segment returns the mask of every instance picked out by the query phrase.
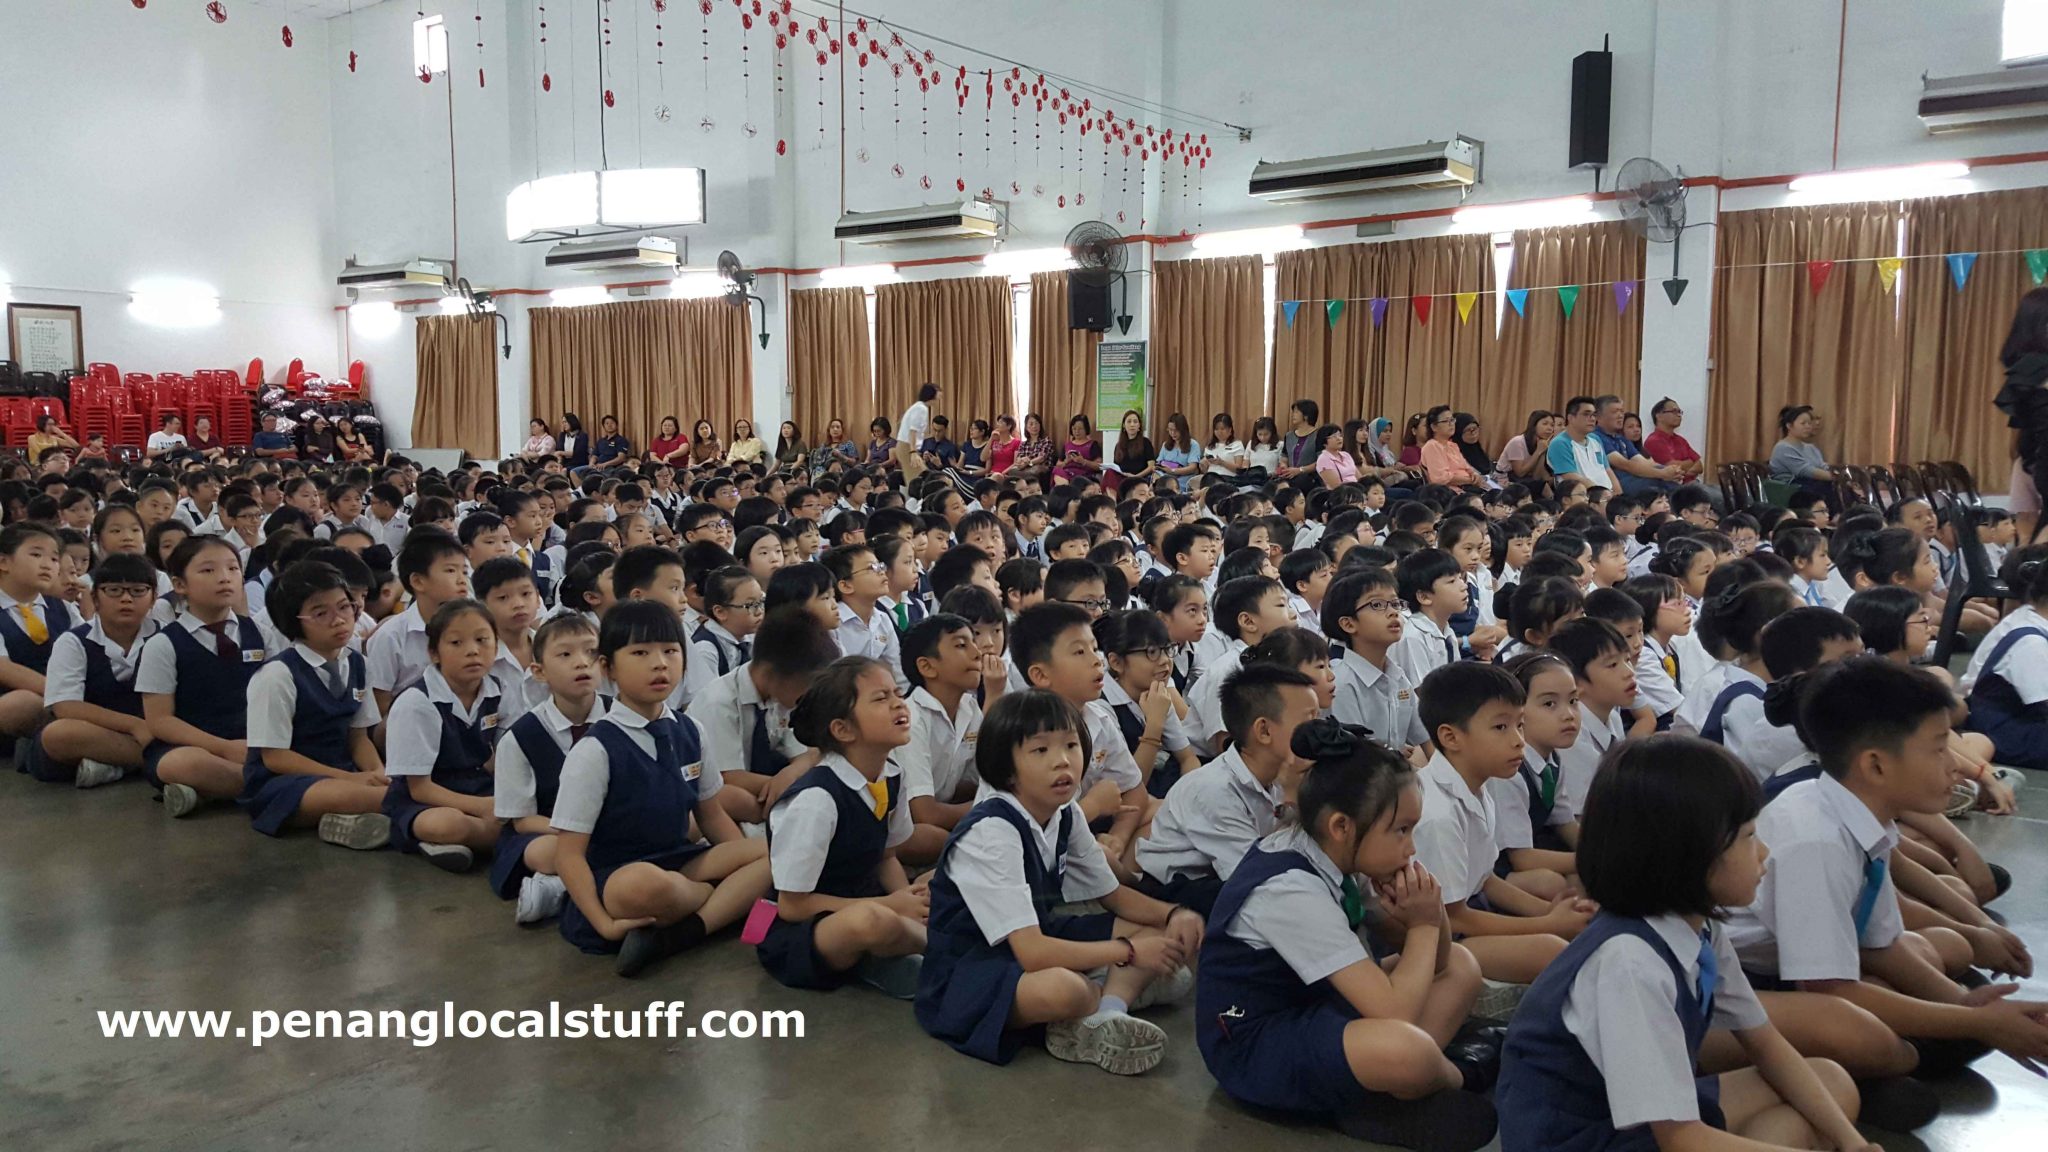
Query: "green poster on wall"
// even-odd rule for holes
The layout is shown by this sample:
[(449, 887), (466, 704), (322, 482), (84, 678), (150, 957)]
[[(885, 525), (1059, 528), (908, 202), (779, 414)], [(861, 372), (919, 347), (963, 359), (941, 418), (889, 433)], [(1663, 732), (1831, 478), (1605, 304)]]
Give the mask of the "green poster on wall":
[(1097, 345), (1096, 369), (1097, 399), (1096, 424), (1098, 428), (1113, 431), (1119, 428), (1125, 410), (1145, 411), (1145, 383), (1146, 341), (1106, 342)]

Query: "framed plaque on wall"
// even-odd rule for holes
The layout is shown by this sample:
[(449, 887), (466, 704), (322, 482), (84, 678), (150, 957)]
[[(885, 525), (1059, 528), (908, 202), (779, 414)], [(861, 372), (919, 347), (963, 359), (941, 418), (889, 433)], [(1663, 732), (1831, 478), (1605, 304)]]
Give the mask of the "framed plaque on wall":
[(22, 373), (37, 372), (61, 373), (67, 369), (82, 372), (85, 366), (82, 336), (82, 310), (76, 306), (9, 303), (7, 309), (10, 355)]

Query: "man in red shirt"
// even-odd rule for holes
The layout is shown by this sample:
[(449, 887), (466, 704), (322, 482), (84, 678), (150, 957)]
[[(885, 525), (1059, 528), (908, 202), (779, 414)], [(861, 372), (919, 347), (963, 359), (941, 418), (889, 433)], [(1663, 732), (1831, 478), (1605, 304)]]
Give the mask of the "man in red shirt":
[(1688, 441), (1677, 432), (1685, 414), (1675, 400), (1667, 397), (1657, 402), (1650, 412), (1656, 429), (1648, 435), (1643, 444), (1644, 453), (1661, 465), (1676, 465), (1684, 471), (1687, 479), (1697, 478), (1703, 470), (1703, 464), (1698, 453)]

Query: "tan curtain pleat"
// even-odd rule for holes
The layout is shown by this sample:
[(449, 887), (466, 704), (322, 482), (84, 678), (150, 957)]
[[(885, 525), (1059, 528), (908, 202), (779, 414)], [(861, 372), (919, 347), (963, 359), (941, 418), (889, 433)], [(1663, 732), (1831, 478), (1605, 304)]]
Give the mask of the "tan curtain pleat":
[(637, 445), (646, 445), (658, 432), (661, 417), (675, 416), (686, 433), (696, 418), (709, 419), (716, 429), (730, 429), (735, 416), (752, 417), (751, 357), (754, 343), (747, 310), (717, 299), (634, 301), (582, 307), (543, 307), (529, 313), (532, 337), (532, 412), (552, 425), (565, 412), (576, 412), (589, 428), (605, 413), (618, 417), (622, 433)]
[[(1983, 488), (2002, 489), (2013, 456), (2011, 432), (1991, 401), (2004, 381), (1999, 354), (2021, 296), (2034, 286), (2022, 250), (2048, 247), (2048, 188), (2031, 188), (1909, 202), (1907, 253), (1928, 258), (1907, 260), (1898, 290), (1905, 293), (1906, 367), (1896, 461), (1955, 460), (1966, 465)], [(1962, 291), (1955, 289), (1946, 254), (1981, 252)]]
[[(1640, 375), (1645, 240), (1619, 221), (1598, 224), (1519, 231), (1514, 234), (1514, 262), (1507, 287), (1531, 289), (1521, 315), (1510, 305), (1505, 310), (1498, 347), (1488, 367), (1489, 387), (1478, 411), (1489, 451), (1497, 456), (1510, 436), (1520, 434), (1531, 410), (1561, 411), (1571, 396), (1621, 395), (1628, 410), (1641, 412)], [(1616, 308), (1614, 281), (1635, 281), (1637, 289), (1624, 312)], [(1583, 285), (1567, 320), (1556, 286)]]
[(866, 423), (876, 410), (865, 293), (860, 287), (797, 290), (790, 292), (789, 355), (792, 416), (806, 444), (814, 449), (823, 443), (831, 419), (841, 419), (848, 438), (860, 443)]
[(882, 415), (894, 425), (924, 382), (939, 384), (942, 396), (931, 407), (934, 414), (946, 414), (953, 423), (955, 439), (963, 438), (966, 421), (1006, 412), (1012, 404), (1013, 300), (1007, 277), (977, 276), (956, 279), (882, 285), (877, 289), (876, 346), (876, 410), (848, 429), (857, 441), (872, 415)]
[(1082, 413), (1095, 423), (1095, 363), (1097, 346), (1103, 341), (1104, 333), (1071, 329), (1066, 272), (1041, 272), (1031, 276), (1031, 310), (1029, 395), (1025, 409), (1040, 413), (1049, 429), (1064, 430), (1072, 416)]
[(480, 459), (495, 459), (499, 454), (496, 318), (488, 315), (425, 316), (416, 323), (416, 399), (411, 433), (413, 446), (465, 450)]
[[(1764, 460), (1778, 439), (1776, 415), (1785, 404), (1812, 404), (1822, 421), (1821, 452), (1830, 463), (1865, 464), (1890, 461), (1894, 436), (1894, 423), (1905, 376), (1905, 342), (1895, 297), (1883, 291), (1875, 258), (1896, 254), (1903, 207), (1894, 203), (1866, 203), (1726, 213), (1719, 219), (1707, 446), (1713, 460)], [(1819, 294), (1810, 289), (1808, 260), (1854, 260), (1836, 264)]]
[[(1338, 422), (1368, 412), (1368, 397), (1374, 395), (1379, 343), (1365, 298), (1371, 296), (1386, 244), (1351, 244), (1284, 252), (1276, 255), (1276, 301), (1302, 301), (1291, 325), (1282, 305), (1270, 319), (1274, 330), (1273, 405), (1281, 412), (1298, 400), (1314, 400), (1325, 421)], [(1326, 300), (1347, 298), (1346, 311), (1335, 326), (1328, 323)]]
[(1261, 258), (1253, 256), (1165, 261), (1155, 265), (1152, 364), (1154, 397), (1151, 434), (1157, 442), (1168, 414), (1184, 412), (1198, 437), (1204, 439), (1213, 414), (1231, 412), (1240, 435), (1248, 433), (1255, 418), (1267, 412)]
[[(1458, 410), (1478, 412), (1485, 385), (1484, 368), (1495, 344), (1493, 326), (1483, 310), (1495, 285), (1490, 235), (1457, 235), (1388, 243), (1374, 294), (1410, 299), (1391, 299), (1380, 337), (1383, 343), (1378, 381), (1380, 392), (1361, 415), (1384, 414), (1402, 429), (1406, 415), (1446, 402)], [(1468, 321), (1460, 322), (1453, 293), (1475, 290), (1481, 294)], [(1363, 301), (1349, 304), (1341, 322), (1371, 325), (1370, 311)], [(1431, 295), (1429, 320), (1425, 323), (1413, 308), (1413, 297)]]

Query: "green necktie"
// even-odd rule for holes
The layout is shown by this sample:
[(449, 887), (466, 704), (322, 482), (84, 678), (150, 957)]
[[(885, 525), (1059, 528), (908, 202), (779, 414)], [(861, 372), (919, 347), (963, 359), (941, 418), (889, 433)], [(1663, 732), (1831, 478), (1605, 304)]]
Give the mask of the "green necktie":
[(1343, 907), (1350, 927), (1355, 930), (1365, 919), (1365, 901), (1355, 878), (1347, 874), (1343, 879), (1341, 887)]
[(1559, 776), (1559, 766), (1554, 758), (1545, 762), (1540, 781), (1543, 805), (1547, 808), (1554, 805)]
[(894, 606), (893, 610), (895, 619), (899, 632), (906, 632), (909, 626), (907, 606), (907, 602), (900, 602)]

